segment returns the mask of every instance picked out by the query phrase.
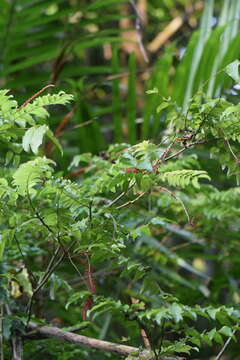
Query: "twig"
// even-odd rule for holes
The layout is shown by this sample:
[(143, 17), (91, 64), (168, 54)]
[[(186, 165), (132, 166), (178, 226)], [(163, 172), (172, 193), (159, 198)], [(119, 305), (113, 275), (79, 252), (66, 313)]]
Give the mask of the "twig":
[(24, 263), (24, 265), (26, 268), (28, 272), (34, 281), (37, 282), (37, 280), (32, 271), (28, 268), (27, 268), (24, 255), (21, 248), (20, 243), (17, 238), (16, 235), (17, 234), (14, 234), (14, 238), (20, 253)]
[(42, 278), (40, 279), (38, 284), (35, 290), (34, 291), (34, 292), (38, 292), (42, 286), (43, 282), (45, 283), (45, 279), (48, 274), (51, 270), (55, 261), (55, 260), (57, 257), (61, 249), (61, 247), (59, 244), (55, 251), (51, 259), (50, 260), (46, 270)]
[[(221, 350), (216, 357), (215, 360), (220, 360), (221, 357), (229, 344), (232, 339), (232, 337), (229, 337), (226, 341)], [(233, 332), (232, 336), (233, 335), (236, 333), (237, 329), (234, 329)]]
[(51, 75), (51, 81), (52, 83), (56, 83), (57, 79), (58, 79), (59, 75), (62, 70), (65, 63), (65, 59), (66, 53), (71, 44), (71, 42), (69, 42), (65, 44), (59, 54), (55, 60), (53, 65), (53, 69)]
[[(88, 120), (80, 124), (76, 125), (75, 125), (70, 128), (65, 129), (65, 133), (67, 131), (71, 131), (77, 129), (88, 125), (92, 123), (94, 121), (92, 120)], [(57, 136), (60, 137), (63, 135), (62, 132)]]
[[(70, 122), (73, 116), (76, 109), (76, 104), (63, 118), (59, 125), (57, 127), (54, 133), (55, 137), (57, 137), (58, 138), (62, 133), (67, 124)], [(51, 153), (54, 145), (52, 141), (49, 141), (46, 146), (46, 155), (48, 155), (48, 157)]]
[(180, 202), (187, 217), (189, 223), (191, 223), (191, 220), (188, 212), (185, 205), (181, 199), (176, 196), (177, 195), (173, 193), (173, 192), (166, 188), (161, 186), (156, 186), (155, 188), (160, 190), (166, 192), (176, 200)]
[(186, 146), (185, 146), (181, 149), (175, 153), (164, 159), (164, 161), (167, 161), (178, 156), (180, 154), (189, 148), (191, 148), (193, 146), (202, 144), (206, 143), (205, 139), (204, 141), (198, 141), (186, 144)]
[(164, 30), (157, 35), (148, 45), (147, 47), (150, 52), (153, 53), (157, 51), (161, 46), (165, 44), (168, 39), (175, 34), (175, 32), (179, 30), (180, 28), (184, 23), (184, 19), (182, 16), (178, 16), (172, 20), (171, 21), (164, 29)]
[(110, 207), (115, 204), (118, 200), (122, 199), (127, 193), (128, 190), (123, 192), (106, 206)]
[[(145, 347), (150, 349), (151, 348), (151, 344), (149, 338), (145, 329), (142, 325), (140, 321), (136, 321), (139, 323), (141, 336), (143, 341), (143, 343)], [(137, 304), (139, 303), (139, 299), (137, 299), (131, 296), (130, 299), (131, 299), (131, 303), (133, 304)]]
[(149, 59), (147, 53), (147, 52), (143, 44), (142, 33), (142, 28), (141, 24), (143, 23), (143, 20), (141, 15), (134, 1), (135, 0), (129, 0), (130, 3), (136, 15), (135, 26), (136, 31), (137, 35), (138, 45), (141, 53), (146, 63), (149, 63)]
[(142, 196), (146, 194), (146, 191), (145, 191), (141, 193), (135, 198), (135, 199), (127, 201), (127, 202), (117, 207), (116, 208), (116, 209), (120, 209), (127, 206), (132, 204), (139, 200)]
[(163, 160), (164, 162), (167, 155), (171, 150), (176, 140), (175, 138), (171, 143), (166, 149), (161, 156), (155, 163), (153, 166), (153, 169), (156, 171), (159, 164), (163, 162)]
[(111, 207), (113, 205), (119, 200), (123, 198), (136, 183), (135, 180), (128, 188), (127, 190), (123, 192), (117, 197), (108, 204), (107, 207)]
[(170, 249), (173, 253), (174, 252), (177, 250), (188, 246), (192, 244), (190, 242), (186, 242), (172, 247), (170, 247)]
[(165, 28), (158, 34), (156, 36), (148, 45), (147, 48), (151, 53), (157, 52), (156, 51), (169, 40), (169, 38), (173, 36), (184, 24), (189, 16), (193, 14), (196, 10), (198, 11), (203, 7), (204, 3), (202, 0), (199, 4), (195, 4), (195, 5), (191, 10), (186, 12), (186, 14), (180, 15), (171, 20)]
[[(100, 86), (102, 82), (113, 81), (111, 80), (127, 77), (130, 73), (130, 71), (126, 71), (116, 74), (110, 75), (101, 79), (98, 83)], [(142, 74), (149, 73), (147, 72), (152, 72), (154, 68), (152, 67), (147, 67), (149, 68), (139, 69), (137, 71), (137, 75)], [(95, 84), (94, 86), (96, 86)]]
[(64, 178), (72, 178), (77, 177), (77, 176), (82, 174), (86, 171), (90, 169), (90, 167), (81, 167), (71, 172), (64, 176)]
[(20, 110), (37, 97), (45, 90), (50, 87), (54, 87), (56, 85), (52, 84), (49, 84), (45, 86), (40, 90), (32, 96), (25, 101), (20, 107), (18, 107), (17, 111), (19, 111)]
[(239, 162), (239, 160), (235, 153), (234, 152), (228, 140), (223, 131), (222, 129), (221, 131), (223, 134), (225, 143), (226, 143), (230, 151), (230, 152), (234, 158), (236, 162)]
[(63, 245), (62, 247), (64, 250), (62, 251), (64, 251), (66, 256), (69, 260), (69, 261), (79, 276), (85, 283), (86, 284), (85, 278), (80, 272), (76, 265), (72, 259), (68, 250), (64, 249)]
[(59, 245), (56, 250), (48, 265), (48, 266), (43, 276), (40, 280), (37, 286), (33, 291), (33, 293), (29, 301), (27, 308), (27, 326), (29, 322), (30, 322), (32, 309), (33, 302), (36, 295), (40, 290), (46, 283), (51, 275), (55, 269), (61, 262), (63, 259), (65, 255), (64, 251), (62, 254), (55, 264), (54, 263), (55, 260), (61, 248), (61, 246)]
[(27, 184), (26, 191), (28, 200), (31, 208), (36, 217), (39, 219), (42, 224), (49, 232), (55, 236), (55, 234), (53, 230), (49, 227), (50, 226), (46, 224), (44, 220), (41, 216), (40, 214), (35, 208), (32, 201), (29, 191), (29, 185), (30, 173), (27, 180)]
[(171, 155), (166, 158), (165, 157), (165, 161), (167, 161), (171, 159), (176, 157), (186, 150), (188, 149), (185, 147), (181, 149), (175, 153)]

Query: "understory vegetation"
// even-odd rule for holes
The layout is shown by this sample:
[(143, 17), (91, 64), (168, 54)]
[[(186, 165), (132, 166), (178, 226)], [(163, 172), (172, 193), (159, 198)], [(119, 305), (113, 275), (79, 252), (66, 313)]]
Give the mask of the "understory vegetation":
[(61, 360), (86, 359), (166, 360), (201, 359), (229, 360), (239, 358), (240, 302), (239, 282), (240, 200), (240, 167), (239, 46), (240, 1), (212, 1), (134, 1), (98, 0), (92, 1), (2, 0), (0, 18), (0, 39), (3, 49), (0, 59), (0, 162), (0, 360), (57, 359)]

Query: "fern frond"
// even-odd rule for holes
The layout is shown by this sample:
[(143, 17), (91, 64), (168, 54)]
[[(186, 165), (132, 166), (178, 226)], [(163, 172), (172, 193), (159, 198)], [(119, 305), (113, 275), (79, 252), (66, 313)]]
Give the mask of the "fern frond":
[(36, 159), (27, 162), (19, 166), (19, 167), (13, 176), (13, 184), (18, 187), (19, 194), (23, 196), (27, 193), (33, 193), (36, 191), (32, 188), (36, 185), (41, 181), (45, 180), (51, 176), (53, 170), (50, 165), (55, 165), (54, 161), (50, 160), (45, 157), (37, 157)]
[(188, 169), (192, 169), (196, 170), (200, 168), (199, 162), (198, 162), (196, 154), (190, 154), (192, 155), (181, 157), (183, 158), (175, 159), (175, 161), (169, 161), (161, 165), (161, 166), (159, 169), (161, 173), (163, 172), (165, 172), (163, 173), (172, 171)]
[(239, 218), (240, 212), (240, 202), (239, 198), (240, 194), (240, 187), (236, 187), (223, 191), (219, 191), (215, 189), (210, 192), (206, 191), (194, 199), (192, 201), (193, 209), (196, 208), (198, 212), (203, 213), (206, 219), (224, 220), (225, 224), (229, 221), (235, 222)]
[(1, 126), (3, 123), (9, 122), (13, 122), (13, 120), (12, 113), (14, 109), (17, 109), (17, 101), (13, 99), (13, 95), (8, 95), (9, 91), (10, 90), (0, 90), (0, 122)]
[(35, 124), (35, 117), (39, 118), (44, 119), (49, 116), (49, 115), (48, 111), (44, 108), (45, 106), (62, 104), (63, 105), (68, 103), (73, 100), (73, 95), (69, 94), (67, 94), (63, 91), (61, 91), (57, 94), (49, 94), (42, 96), (39, 97), (32, 102), (34, 103), (29, 103), (25, 106), (15, 111), (15, 121), (21, 126), (25, 126), (27, 122), (28, 123), (32, 125)]
[(186, 170), (179, 170), (168, 172), (162, 174), (161, 173), (159, 178), (163, 181), (167, 181), (169, 185), (175, 186), (179, 187), (184, 188), (190, 184), (196, 188), (200, 188), (199, 182), (199, 179), (206, 179), (210, 180), (210, 178), (206, 171), (200, 170), (188, 170), (184, 169)]

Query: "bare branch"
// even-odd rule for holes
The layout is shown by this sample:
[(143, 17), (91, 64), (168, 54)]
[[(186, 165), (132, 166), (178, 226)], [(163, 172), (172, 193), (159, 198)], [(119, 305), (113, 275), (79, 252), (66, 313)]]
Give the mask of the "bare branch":
[(116, 208), (116, 209), (120, 209), (127, 206), (132, 204), (139, 200), (140, 198), (146, 194), (146, 190), (145, 192), (141, 192), (137, 197), (132, 200), (130, 200), (121, 205), (117, 207)]
[(139, 352), (138, 348), (133, 347), (109, 342), (76, 334), (60, 329), (56, 327), (44, 326), (40, 326), (34, 322), (30, 322), (28, 326), (29, 330), (34, 330), (38, 333), (47, 337), (52, 338), (56, 338), (60, 340), (82, 346), (89, 347), (100, 350), (118, 354), (126, 356), (134, 352)]
[[(95, 349), (108, 352), (113, 353), (124, 356), (128, 356), (132, 353), (140, 353), (140, 351), (138, 348), (130, 346), (123, 345), (88, 337), (87, 336), (75, 334), (52, 326), (41, 326), (33, 322), (29, 322), (28, 327), (29, 331), (34, 330), (38, 334), (43, 335), (44, 337), (60, 339), (58, 340), (62, 341), (67, 342), (85, 347), (89, 347)], [(143, 350), (141, 353), (144, 356), (149, 360), (154, 359), (154, 354), (151, 358), (151, 352), (147, 350)], [(184, 358), (174, 357), (175, 358), (169, 357), (160, 357), (159, 360), (184, 360)]]
[(20, 110), (37, 97), (45, 90), (50, 87), (54, 87), (56, 85), (52, 84), (49, 84), (45, 86), (40, 90), (28, 99), (19, 107), (18, 108), (17, 110), (19, 111)]
[[(232, 337), (229, 337), (226, 341), (218, 355), (216, 356), (215, 360), (220, 360), (221, 358), (221, 357), (229, 344), (232, 339)], [(234, 335), (236, 333), (237, 329), (234, 329), (232, 335)]]
[(137, 37), (138, 45), (141, 53), (145, 62), (149, 64), (149, 60), (147, 52), (143, 44), (142, 33), (142, 26), (143, 20), (141, 14), (138, 9), (134, 1), (135, 0), (130, 0), (130, 3), (136, 15), (135, 26)]

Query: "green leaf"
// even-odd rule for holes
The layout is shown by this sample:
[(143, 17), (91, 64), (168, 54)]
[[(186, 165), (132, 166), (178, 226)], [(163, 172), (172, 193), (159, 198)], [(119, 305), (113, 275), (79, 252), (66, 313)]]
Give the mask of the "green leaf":
[(169, 308), (169, 313), (171, 314), (175, 321), (177, 323), (182, 320), (183, 320), (183, 315), (182, 317), (183, 311), (183, 310), (181, 306), (176, 303), (173, 303)]
[(36, 153), (37, 155), (39, 146), (42, 144), (44, 134), (49, 130), (49, 127), (47, 125), (43, 125), (41, 126), (36, 126), (32, 127), (28, 130), (26, 132), (23, 138), (22, 143), (23, 149), (27, 152), (31, 151), (29, 150), (31, 149), (35, 155)]
[(224, 326), (219, 330), (219, 334), (220, 333), (224, 335), (229, 337), (233, 336), (233, 330), (228, 326)]
[(215, 320), (216, 319), (216, 315), (219, 311), (219, 309), (215, 308), (217, 309), (212, 308), (210, 309), (208, 309), (207, 312), (212, 319)]
[(239, 69), (240, 61), (238, 60), (236, 60), (226, 66), (225, 70), (228, 75), (238, 84), (240, 84), (240, 80)]
[(220, 333), (219, 335), (219, 332), (216, 332), (216, 334), (214, 336), (214, 340), (221, 345), (225, 344), (224, 343), (223, 339)]
[(19, 273), (14, 276), (15, 278), (22, 287), (24, 293), (28, 295), (30, 298), (33, 294), (32, 285), (30, 279), (29, 280), (29, 275), (27, 269), (24, 267)]
[(13, 184), (18, 187), (19, 193), (21, 195), (25, 195), (29, 191), (30, 193), (34, 192), (33, 188), (41, 179), (50, 177), (53, 170), (50, 165), (55, 165), (55, 161), (45, 158), (38, 157), (35, 160), (29, 161), (19, 166), (17, 170), (13, 175)]
[(156, 94), (160, 91), (157, 90), (159, 89), (155, 87), (156, 88), (151, 89), (146, 91), (146, 94)]
[(163, 102), (157, 107), (156, 112), (159, 113), (164, 109), (170, 106), (172, 104), (168, 102)]
[(71, 304), (82, 303), (83, 300), (87, 298), (87, 297), (91, 295), (92, 294), (88, 291), (82, 290), (84, 291), (77, 292), (70, 296), (65, 306), (66, 310), (68, 310), (68, 309)]

